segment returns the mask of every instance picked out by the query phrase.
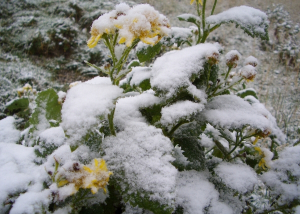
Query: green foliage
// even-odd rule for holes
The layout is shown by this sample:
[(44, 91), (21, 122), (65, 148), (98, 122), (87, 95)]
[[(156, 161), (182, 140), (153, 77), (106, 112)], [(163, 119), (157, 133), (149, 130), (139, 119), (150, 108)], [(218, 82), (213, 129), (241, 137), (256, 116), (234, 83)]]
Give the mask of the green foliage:
[(161, 116), (161, 110), (163, 106), (164, 105), (159, 104), (155, 104), (155, 105), (148, 107), (139, 109), (142, 114), (147, 120), (150, 124), (154, 124), (160, 120)]
[(17, 114), (18, 116), (23, 118), (27, 118), (29, 117), (31, 112), (29, 106), (29, 99), (27, 98), (21, 98), (19, 99), (13, 101), (13, 102), (6, 106), (5, 110), (5, 114), (6, 113), (9, 115)]
[(162, 45), (160, 42), (153, 46), (150, 45), (146, 46), (145, 46), (137, 51), (137, 53), (136, 53), (138, 58), (141, 63), (149, 61), (154, 57), (160, 52)]
[(236, 95), (242, 98), (245, 98), (247, 96), (252, 96), (256, 98), (257, 100), (258, 98), (256, 92), (252, 89), (244, 89), (246, 90), (238, 91)]
[[(41, 121), (41, 119), (46, 120), (50, 123), (52, 119), (58, 123), (61, 121), (61, 106), (58, 102), (58, 96), (54, 90), (52, 89), (48, 89), (48, 90), (41, 92), (37, 95), (36, 102), (37, 107), (35, 109), (29, 121), (32, 126), (34, 126), (30, 129), (31, 133), (38, 129), (38, 124), (45, 121)], [(54, 126), (56, 125), (52, 123), (53, 127)]]
[(183, 14), (176, 17), (181, 21), (189, 22), (194, 24), (199, 25), (199, 17), (196, 16), (192, 14)]
[(173, 144), (176, 145), (180, 146), (183, 151), (184, 151), (183, 155), (187, 158), (190, 163), (185, 167), (185, 170), (195, 170), (200, 171), (204, 169), (205, 167), (205, 162), (204, 149), (200, 144), (198, 138), (202, 131), (201, 128), (201, 124), (196, 122), (192, 122), (183, 125), (176, 131), (172, 139), (173, 139)]

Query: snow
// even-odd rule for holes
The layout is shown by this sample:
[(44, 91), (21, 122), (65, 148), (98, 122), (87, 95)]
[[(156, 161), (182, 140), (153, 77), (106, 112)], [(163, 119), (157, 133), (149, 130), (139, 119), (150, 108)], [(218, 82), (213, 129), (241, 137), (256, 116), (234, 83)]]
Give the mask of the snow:
[(181, 120), (186, 119), (188, 120), (190, 116), (191, 116), (196, 113), (201, 111), (204, 107), (204, 105), (200, 103), (196, 103), (189, 101), (180, 101), (176, 103), (169, 106), (163, 107), (161, 111), (162, 116), (160, 121), (162, 125), (166, 126), (170, 125), (174, 125), (178, 123)]
[(54, 127), (47, 129), (39, 134), (40, 140), (45, 142), (45, 144), (50, 144), (58, 146), (60, 146), (64, 143), (65, 139), (65, 134), (63, 128), (59, 126), (60, 127)]
[(241, 76), (248, 81), (252, 81), (255, 77), (257, 73), (255, 69), (255, 67), (252, 67), (254, 66), (248, 64), (241, 68), (240, 73), (239, 71), (240, 76)]
[[(273, 161), (271, 165), (271, 170), (261, 175), (261, 179), (272, 189), (272, 194), (280, 196), (279, 202), (282, 203), (286, 201), (291, 202), (291, 201), (300, 197), (300, 187), (299, 183), (300, 171), (300, 146), (296, 146), (294, 147), (286, 147), (283, 151), (279, 152), (279, 158)], [(294, 177), (294, 179), (290, 180), (287, 175), (287, 171), (290, 173), (290, 177)]]
[(150, 74), (151, 68), (147, 67), (134, 67), (130, 73), (128, 74), (126, 78), (129, 80), (130, 80), (130, 84), (131, 86), (138, 85), (143, 81), (150, 78), (151, 72)]
[(158, 90), (166, 92), (166, 97), (172, 97), (176, 93), (178, 89), (183, 87), (187, 88), (192, 85), (190, 79), (193, 74), (200, 74), (200, 72), (203, 68), (203, 66), (206, 61), (206, 57), (215, 53), (219, 53), (220, 46), (218, 43), (212, 44), (206, 43), (208, 44), (201, 44), (191, 47), (186, 48), (182, 50), (169, 52), (158, 58), (156, 60), (153, 65), (152, 69), (150, 82), (152, 87)]
[(195, 213), (200, 214), (205, 213), (203, 208), (212, 207), (211, 213), (222, 213), (227, 214), (234, 213), (232, 209), (227, 205), (219, 201), (219, 192), (215, 189), (213, 184), (209, 182), (204, 172), (197, 172), (192, 170), (188, 171), (179, 172), (177, 178), (177, 199), (176, 203), (184, 208), (185, 213), (189, 214), (193, 214)]
[(271, 129), (272, 126), (268, 119), (266, 118), (248, 103), (241, 98), (237, 96), (233, 95), (222, 95), (214, 98), (207, 104), (205, 110), (202, 111), (201, 114), (208, 122), (214, 125), (219, 126), (226, 128), (237, 128), (239, 129), (246, 125), (250, 125), (251, 127), (256, 128), (262, 130), (266, 130)]
[(255, 66), (259, 65), (259, 63), (258, 59), (252, 56), (250, 56), (246, 58), (244, 62), (244, 65), (252, 65), (253, 67), (257, 67)]
[(116, 108), (115, 112), (114, 123), (118, 128), (122, 130), (129, 126), (133, 125), (137, 125), (141, 123), (145, 123), (146, 121), (139, 110), (139, 109), (143, 107), (147, 107), (152, 105), (157, 104), (161, 101), (160, 98), (157, 97), (152, 94), (151, 91), (149, 91), (142, 94), (135, 96), (131, 96), (119, 99), (118, 100), (116, 104)]
[(20, 131), (17, 130), (14, 125), (15, 121), (14, 117), (10, 116), (9, 116), (5, 118), (1, 120), (0, 121), (0, 142), (11, 143), (15, 143), (19, 140), (20, 136)]
[[(37, 165), (33, 162), (35, 157), (34, 148), (30, 147), (24, 147), (24, 146), (11, 143), (0, 143), (0, 160), (1, 164), (0, 169), (0, 190), (1, 194), (0, 199), (0, 212), (6, 209), (4, 204), (6, 200), (10, 198), (12, 195), (20, 193), (27, 189), (27, 192), (19, 197), (17, 199), (10, 213), (33, 213), (32, 210), (34, 211), (35, 203), (47, 203), (48, 198), (46, 193), (39, 192), (41, 191), (42, 182), (47, 176), (45, 170), (41, 167)], [(33, 195), (38, 198), (31, 197)]]
[(117, 133), (116, 137), (109, 137), (104, 139), (103, 146), (105, 153), (104, 159), (107, 160), (107, 165), (110, 170), (114, 172), (114, 177), (118, 180), (121, 185), (122, 191), (129, 191), (128, 194), (136, 194), (137, 192), (150, 194), (150, 199), (161, 201), (159, 203), (171, 205), (175, 197), (175, 187), (177, 170), (170, 162), (174, 160), (174, 159), (171, 155), (173, 148), (171, 141), (163, 135), (161, 130), (143, 123), (127, 126), (124, 131)]
[(206, 22), (209, 24), (213, 24), (216, 25), (233, 21), (240, 25), (243, 28), (245, 28), (251, 32), (251, 34), (255, 34), (256, 33), (260, 34), (264, 34), (264, 30), (268, 25), (269, 24), (267, 15), (263, 12), (257, 9), (247, 6), (237, 6), (239, 7), (234, 7), (220, 13), (216, 15), (212, 15), (206, 18)]
[(225, 184), (231, 188), (241, 193), (245, 193), (249, 191), (253, 190), (254, 186), (258, 183), (258, 179), (254, 170), (248, 166), (243, 164), (235, 164), (223, 162), (218, 165), (215, 169), (216, 174), (220, 177)]
[(91, 127), (95, 125), (99, 122), (99, 117), (101, 116), (106, 118), (107, 115), (114, 106), (114, 99), (122, 95), (122, 89), (116, 86), (111, 85), (109, 78), (97, 77), (92, 80), (77, 85), (69, 90), (62, 108), (62, 121), (61, 125), (68, 135), (73, 137), (69, 140), (75, 141), (80, 140)]

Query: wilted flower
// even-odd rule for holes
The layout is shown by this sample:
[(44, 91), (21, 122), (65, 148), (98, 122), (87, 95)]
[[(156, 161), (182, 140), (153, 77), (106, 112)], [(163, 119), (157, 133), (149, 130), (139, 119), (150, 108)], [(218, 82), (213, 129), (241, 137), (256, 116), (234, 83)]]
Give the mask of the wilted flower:
[(66, 97), (66, 93), (62, 91), (60, 91), (57, 93), (58, 97), (58, 103), (61, 104), (63, 103)]
[(245, 65), (253, 65), (251, 66), (256, 67), (258, 65), (258, 61), (255, 57), (251, 56), (250, 56), (246, 58), (244, 64)]
[(253, 81), (257, 73), (255, 69), (256, 68), (251, 65), (247, 65), (245, 66), (241, 69), (241, 70), (239, 74), (246, 80), (248, 81), (246, 82)]
[(206, 56), (207, 62), (211, 65), (217, 64), (219, 61), (219, 53), (215, 52), (214, 52), (212, 53), (211, 53)]
[(226, 65), (231, 68), (235, 68), (237, 66), (237, 62), (241, 57), (240, 53), (236, 50), (232, 50), (230, 51), (225, 55), (226, 61)]

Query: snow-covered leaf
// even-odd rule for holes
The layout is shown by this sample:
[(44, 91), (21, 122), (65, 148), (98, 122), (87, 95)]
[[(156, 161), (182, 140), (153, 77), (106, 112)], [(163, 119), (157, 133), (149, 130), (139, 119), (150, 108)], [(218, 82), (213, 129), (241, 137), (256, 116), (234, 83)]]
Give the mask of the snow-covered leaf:
[(247, 6), (241, 6), (237, 7), (234, 7), (220, 13), (216, 15), (212, 15), (206, 18), (206, 20), (207, 24), (218, 25), (220, 25), (226, 23), (235, 23), (236, 25), (241, 27), (244, 31), (246, 33), (252, 37), (259, 37), (263, 40), (267, 40), (269, 39), (268, 32), (268, 27), (269, 23), (267, 15), (263, 12), (257, 9)]

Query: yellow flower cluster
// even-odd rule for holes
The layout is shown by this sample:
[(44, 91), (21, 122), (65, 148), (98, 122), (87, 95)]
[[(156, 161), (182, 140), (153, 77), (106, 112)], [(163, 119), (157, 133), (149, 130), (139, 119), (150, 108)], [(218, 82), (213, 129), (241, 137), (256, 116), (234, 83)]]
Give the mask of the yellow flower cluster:
[(154, 45), (159, 42), (162, 37), (166, 36), (170, 27), (168, 19), (157, 11), (151, 6), (147, 4), (138, 5), (132, 8), (124, 3), (121, 4), (116, 6), (116, 10), (114, 10), (101, 16), (96, 20), (93, 23), (91, 30), (91, 37), (87, 43), (88, 47), (92, 48), (96, 46), (98, 42), (105, 34), (110, 35), (114, 35), (118, 32), (118, 41), (120, 45), (124, 43), (129, 47), (131, 46), (134, 40), (138, 39), (147, 44)]
[(97, 193), (99, 189), (103, 189), (104, 193), (106, 193), (106, 189), (105, 187), (108, 183), (110, 175), (112, 175), (112, 172), (108, 171), (105, 161), (102, 159), (94, 159), (94, 163), (87, 166), (83, 165), (82, 167), (77, 163), (73, 163), (73, 169), (64, 175), (58, 174), (57, 183), (58, 187), (61, 187), (67, 184), (73, 184), (75, 189), (76, 190), (72, 193), (74, 194), (81, 188), (86, 189), (90, 189), (93, 194)]
[(23, 87), (17, 90), (18, 96), (20, 97), (26, 92), (30, 92), (28, 91), (34, 92), (30, 84), (26, 83)]

